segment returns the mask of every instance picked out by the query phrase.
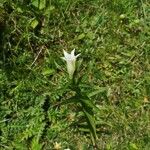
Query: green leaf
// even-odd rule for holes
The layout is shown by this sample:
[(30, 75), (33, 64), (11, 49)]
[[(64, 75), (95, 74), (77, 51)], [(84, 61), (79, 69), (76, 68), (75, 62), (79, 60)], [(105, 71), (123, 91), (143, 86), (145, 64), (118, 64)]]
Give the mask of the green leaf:
[(134, 143), (130, 143), (130, 150), (138, 150), (138, 148), (136, 144)]
[(79, 40), (83, 39), (85, 36), (85, 34), (84, 33), (80, 34), (77, 38)]
[(86, 36), (90, 39), (93, 40), (95, 38), (95, 34), (92, 32), (88, 32)]
[(37, 19), (34, 19), (34, 21), (33, 19), (30, 25), (34, 30), (37, 26), (38, 24), (39, 23)]
[(61, 103), (62, 105), (72, 103), (79, 103), (79, 97), (78, 99), (75, 95), (74, 97), (67, 99), (63, 102)]
[(98, 112), (99, 111), (101, 111), (97, 108), (99, 107), (95, 107), (97, 106), (91, 101), (93, 100), (87, 99), (89, 100), (85, 99), (80, 99), (86, 106), (87, 107), (93, 108), (94, 110)]
[(39, 142), (39, 138), (35, 137), (32, 139), (31, 148), (33, 150), (42, 150), (42, 146)]
[(44, 70), (43, 69), (42, 74), (46, 76), (51, 75), (53, 75), (55, 71), (56, 70), (48, 68)]
[(39, 0), (31, 0), (32, 5), (38, 8), (39, 6)]
[(48, 6), (50, 7), (46, 7), (44, 14), (47, 15), (48, 15), (52, 12), (53, 12), (54, 9), (55, 11), (55, 7), (53, 6)]
[(79, 127), (79, 130), (83, 132), (88, 132), (89, 133), (90, 132), (89, 128)]
[(91, 97), (96, 95), (100, 93), (102, 93), (106, 91), (106, 88), (104, 87), (99, 87), (99, 88), (92, 92), (88, 94), (88, 97)]
[(83, 107), (83, 111), (86, 117), (88, 125), (89, 125), (89, 128), (91, 132), (92, 138), (93, 136), (94, 141), (97, 139), (96, 128), (94, 117), (95, 116), (90, 115)]
[(46, 0), (40, 0), (39, 7), (40, 10), (44, 9), (46, 6)]
[(33, 6), (34, 6), (40, 10), (44, 9), (46, 6), (46, 0), (32, 0), (31, 2)]

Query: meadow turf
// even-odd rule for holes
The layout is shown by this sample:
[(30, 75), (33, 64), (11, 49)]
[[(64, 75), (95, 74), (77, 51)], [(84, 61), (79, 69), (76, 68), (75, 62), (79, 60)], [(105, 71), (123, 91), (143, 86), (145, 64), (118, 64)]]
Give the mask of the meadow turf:
[[(66, 148), (73, 150), (150, 150), (150, 2), (146, 0), (49, 0), (1, 0), (0, 3), (0, 149), (5, 150), (49, 150), (58, 149), (63, 150)], [(63, 56), (63, 49), (69, 52), (75, 48), (77, 54), (81, 53), (77, 60), (78, 67), (77, 76), (83, 76), (80, 81), (80, 90), (87, 95), (99, 109), (94, 115), (98, 139), (95, 148), (91, 142), (90, 133), (85, 124), (85, 119), (75, 104), (71, 104), (61, 105), (62, 102), (74, 95), (74, 91), (68, 89), (68, 75), (66, 67), (66, 62), (61, 59)]]

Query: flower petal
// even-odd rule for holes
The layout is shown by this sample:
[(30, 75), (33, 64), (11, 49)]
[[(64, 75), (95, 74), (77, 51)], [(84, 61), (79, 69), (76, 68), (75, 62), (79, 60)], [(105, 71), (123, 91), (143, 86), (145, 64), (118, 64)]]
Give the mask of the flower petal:
[(70, 59), (70, 54), (68, 53), (64, 50), (63, 50), (65, 58), (68, 59)]
[(66, 58), (64, 57), (59, 57), (62, 59), (66, 61)]
[(82, 54), (80, 53), (76, 55), (75, 58), (76, 58)]
[(75, 50), (74, 48), (71, 52), (71, 57), (74, 58), (75, 54)]

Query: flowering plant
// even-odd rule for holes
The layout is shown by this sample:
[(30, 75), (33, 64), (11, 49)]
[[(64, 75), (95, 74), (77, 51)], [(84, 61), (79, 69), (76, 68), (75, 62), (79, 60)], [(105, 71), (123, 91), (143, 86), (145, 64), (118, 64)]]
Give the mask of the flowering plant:
[(75, 95), (68, 99), (67, 99), (63, 102), (60, 104), (67, 104), (72, 103), (76, 105), (76, 107), (80, 107), (80, 109), (82, 113), (86, 119), (87, 125), (90, 132), (91, 138), (93, 145), (96, 145), (97, 136), (96, 131), (96, 126), (95, 122), (94, 111), (99, 111), (99, 110), (95, 105), (94, 103), (87, 94), (88, 93), (83, 92), (81, 88), (80, 87), (81, 82), (82, 78), (82, 76), (80, 77), (78, 79), (78, 75), (80, 76), (80, 74), (76, 74), (75, 75), (76, 65), (76, 60), (77, 58), (80, 54), (75, 55), (75, 49), (73, 49), (70, 54), (63, 50), (64, 55), (65, 56), (61, 58), (64, 59), (66, 61), (67, 65), (67, 69), (69, 76), (71, 82), (68, 82), (68, 85), (70, 86), (67, 86), (69, 89), (75, 92)]

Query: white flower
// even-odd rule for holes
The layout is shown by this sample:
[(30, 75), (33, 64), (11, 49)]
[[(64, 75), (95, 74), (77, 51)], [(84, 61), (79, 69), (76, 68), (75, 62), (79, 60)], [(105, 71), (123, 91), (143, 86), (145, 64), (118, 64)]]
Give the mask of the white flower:
[(66, 150), (70, 150), (68, 147), (67, 149), (63, 149)]
[(61, 148), (61, 143), (59, 143), (55, 142), (54, 145), (54, 149), (57, 150), (61, 149), (62, 147)]
[(64, 53), (64, 57), (62, 57), (67, 63), (67, 70), (69, 74), (69, 77), (72, 78), (75, 70), (75, 66), (76, 58), (81, 54), (75, 55), (77, 56), (74, 55), (75, 51), (75, 50), (74, 48), (71, 52), (71, 54), (67, 53), (64, 49), (63, 51)]

